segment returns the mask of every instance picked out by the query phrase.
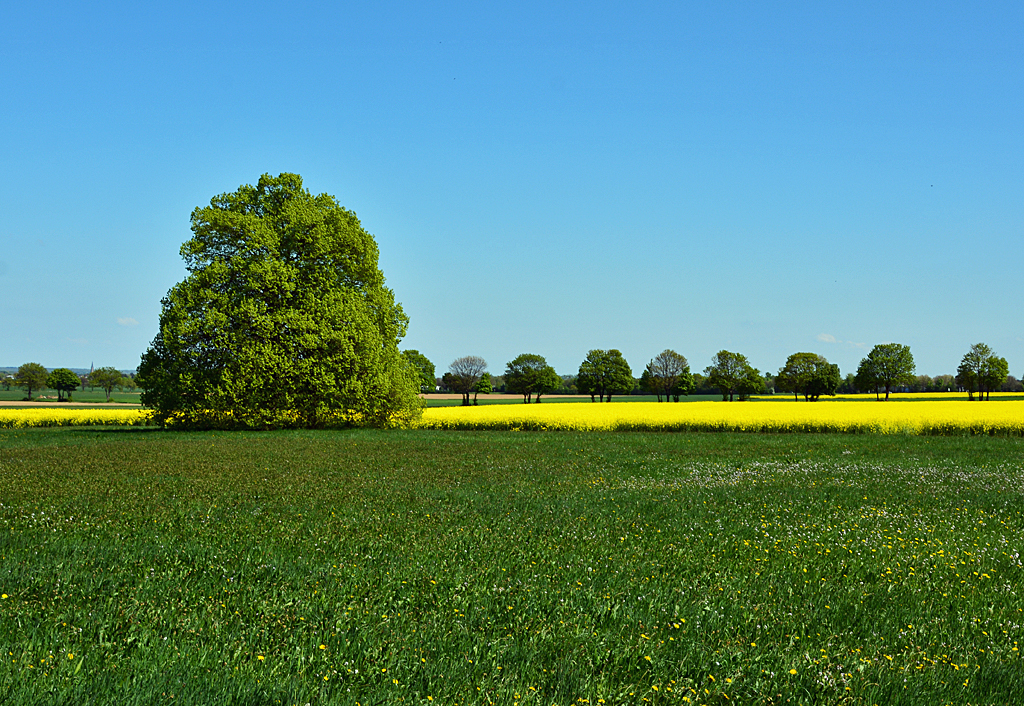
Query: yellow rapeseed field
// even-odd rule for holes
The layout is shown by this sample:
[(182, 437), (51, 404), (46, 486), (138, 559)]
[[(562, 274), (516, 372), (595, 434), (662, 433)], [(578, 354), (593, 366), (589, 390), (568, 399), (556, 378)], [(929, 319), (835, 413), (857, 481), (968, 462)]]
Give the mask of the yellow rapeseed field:
[(815, 432), (945, 435), (978, 434), (1024, 435), (1024, 402), (1017, 400), (968, 401), (919, 399), (889, 402), (832, 400), (809, 403), (776, 397), (774, 401), (659, 403), (653, 402), (571, 403), (432, 408), (425, 410), (419, 428), (465, 430), (660, 431)]
[(148, 410), (134, 409), (87, 408), (79, 409), (57, 408), (42, 408), (32, 409), (17, 408), (13, 409), (0, 409), (0, 429), (11, 429), (31, 427), (74, 426), (143, 426), (149, 423), (151, 414)]

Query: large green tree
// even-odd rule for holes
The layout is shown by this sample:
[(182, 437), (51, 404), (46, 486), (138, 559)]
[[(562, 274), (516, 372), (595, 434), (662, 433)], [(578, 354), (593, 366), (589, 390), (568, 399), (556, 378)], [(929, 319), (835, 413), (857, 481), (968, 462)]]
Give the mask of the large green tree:
[(816, 401), (823, 395), (834, 396), (841, 382), (840, 371), (837, 365), (829, 363), (823, 356), (808, 352), (801, 352), (790, 355), (774, 380), (779, 390), (793, 392), (796, 398), (802, 393), (807, 401)]
[(724, 401), (733, 401), (734, 395), (739, 394), (742, 400), (763, 388), (764, 382), (759, 371), (751, 366), (745, 356), (738, 353), (722, 350), (715, 355), (710, 366), (705, 369), (704, 373), (710, 386), (716, 388), (721, 392)]
[(650, 361), (641, 377), (642, 381), (646, 380), (646, 388), (655, 395), (660, 403), (664, 397), (667, 402), (671, 396), (677, 399), (680, 394), (687, 395), (693, 386), (693, 380), (687, 359), (673, 350), (667, 349)]
[(272, 428), (290, 426), (312, 428), (343, 425), (393, 426), (407, 423), (421, 413), (418, 375), (399, 353), (398, 345), (409, 323), (378, 267), (378, 249), (374, 238), (363, 229), (355, 214), (341, 207), (332, 195), (311, 195), (297, 174), (275, 176), (263, 175), (257, 183), (213, 198), (209, 206), (195, 209), (190, 220), (193, 237), (180, 248), (189, 275), (163, 298), (159, 332), (143, 357), (137, 376), (143, 403), (154, 408), (157, 422), (194, 427)]
[(436, 388), (436, 373), (434, 364), (424, 355), (415, 349), (406, 350), (402, 353), (405, 358), (415, 369), (419, 376), (420, 393), (426, 393), (435, 392)]
[(27, 393), (27, 398), (31, 399), (33, 390), (41, 390), (44, 388), (48, 374), (46, 368), (38, 363), (30, 362), (20, 366), (14, 378), (14, 384), (25, 389)]
[(635, 383), (630, 367), (619, 350), (615, 349), (602, 350), (595, 349), (589, 351), (587, 356), (580, 366), (577, 378), (577, 389), (582, 394), (589, 394), (592, 398), (599, 397), (602, 402), (611, 400), (613, 394), (627, 394), (632, 391)]
[(909, 346), (895, 343), (877, 344), (860, 363), (856, 378), (859, 389), (876, 389), (876, 397), (880, 387), (885, 390), (885, 399), (888, 400), (892, 388), (914, 382), (915, 364)]
[(529, 403), (535, 394), (537, 403), (541, 402), (541, 395), (546, 394), (561, 387), (562, 381), (553, 368), (546, 361), (545, 357), (535, 354), (522, 354), (506, 364), (506, 370), (503, 376), (506, 391), (522, 395), (524, 403)]
[(81, 381), (77, 374), (66, 368), (57, 368), (50, 372), (46, 379), (46, 386), (51, 389), (58, 390), (58, 401), (63, 400), (65, 392), (67, 394), (67, 399), (71, 401), (71, 393), (80, 386)]

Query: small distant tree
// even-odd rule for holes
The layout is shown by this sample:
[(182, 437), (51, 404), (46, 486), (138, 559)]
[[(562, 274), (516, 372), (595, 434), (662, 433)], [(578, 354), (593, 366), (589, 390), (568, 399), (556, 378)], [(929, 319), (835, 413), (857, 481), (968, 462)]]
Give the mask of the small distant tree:
[(615, 349), (603, 350), (595, 349), (588, 352), (586, 359), (581, 363), (577, 377), (577, 389), (584, 394), (589, 394), (594, 402), (596, 395), (602, 402), (611, 400), (613, 394), (627, 394), (633, 390), (635, 383), (631, 369), (619, 350)]
[[(914, 380), (915, 364), (909, 346), (895, 343), (877, 344), (859, 366), (857, 375), (858, 387), (862, 389), (874, 388), (878, 397), (879, 388), (884, 388), (886, 395), (884, 399), (888, 400), (892, 388), (910, 383)], [(861, 382), (868, 386), (861, 388)]]
[[(745, 356), (741, 354), (722, 350), (715, 355), (711, 365), (705, 369), (704, 374), (707, 378), (708, 385), (719, 390), (723, 397), (723, 401), (733, 401), (735, 393), (739, 395), (744, 399), (764, 384), (760, 378), (760, 372), (750, 366)], [(759, 378), (755, 384), (754, 377)]]
[(71, 401), (71, 393), (80, 386), (80, 380), (77, 374), (66, 368), (57, 368), (50, 372), (46, 380), (47, 388), (58, 390), (58, 401), (64, 400), (64, 393), (67, 393), (67, 400)]
[(90, 383), (105, 391), (107, 402), (111, 402), (111, 394), (114, 388), (121, 384), (123, 376), (121, 372), (112, 367), (105, 367), (94, 370), (90, 375)]
[(859, 392), (864, 393), (872, 391), (876, 392), (876, 400), (879, 399), (879, 382), (873, 361), (863, 358), (859, 365), (854, 380), (854, 386)]
[(559, 388), (563, 382), (552, 367), (548, 365), (544, 357), (536, 354), (521, 354), (507, 364), (503, 377), (506, 391), (523, 395), (523, 403), (529, 403), (536, 394), (536, 403), (540, 402), (541, 395), (548, 393)]
[(979, 395), (984, 394), (986, 400), (990, 399), (990, 395), (991, 391), (999, 391), (1003, 384), (1008, 379), (1009, 368), (1006, 359), (993, 354), (981, 374)]
[(841, 382), (839, 366), (829, 363), (822, 355), (806, 352), (791, 354), (775, 378), (779, 390), (793, 392), (796, 398), (802, 393), (806, 401), (816, 401), (823, 395), (834, 396)]
[(1008, 374), (1006, 379), (1000, 387), (1000, 391), (1005, 392), (1020, 392), (1024, 391), (1024, 385), (1014, 376)]
[(48, 375), (46, 368), (40, 364), (32, 362), (24, 364), (20, 366), (17, 373), (14, 378), (14, 384), (25, 389), (27, 393), (27, 398), (31, 399), (33, 390), (42, 390), (45, 386)]
[[(670, 396), (677, 397), (681, 394), (688, 394), (694, 385), (688, 362), (685, 357), (670, 349), (667, 349), (650, 361), (641, 377), (641, 390), (645, 386), (656, 395), (660, 403), (663, 397), (668, 401)], [(648, 376), (645, 384), (643, 375)]]
[(477, 406), (477, 395), (480, 394), (490, 395), (493, 391), (492, 380), (490, 373), (485, 372), (481, 375), (480, 379), (473, 388), (473, 404)]
[(449, 368), (449, 372), (444, 376), (445, 386), (455, 392), (462, 393), (462, 406), (470, 406), (470, 395), (486, 370), (487, 364), (485, 360), (478, 356), (465, 356), (452, 362)]
[(948, 392), (956, 389), (957, 386), (955, 377), (951, 375), (939, 375), (933, 377), (932, 384), (933, 391), (940, 392)]
[(972, 346), (970, 350), (962, 359), (957, 371), (956, 381), (959, 386), (967, 391), (970, 399), (974, 400), (974, 392), (979, 392), (979, 400), (988, 399), (992, 390), (999, 390), (1007, 378), (1009, 369), (1006, 359), (997, 356), (989, 346), (983, 343), (979, 343)]
[(436, 383), (435, 380), (436, 373), (434, 364), (423, 354), (416, 350), (410, 349), (402, 352), (402, 354), (418, 373), (420, 380), (420, 393), (427, 393), (434, 392)]
[(740, 401), (748, 400), (751, 395), (756, 394), (764, 394), (766, 387), (764, 378), (757, 368), (749, 367), (738, 389), (739, 397)]
[(0, 378), (0, 383), (5, 391), (9, 391), (14, 382), (13, 376), (6, 375)]
[(980, 390), (982, 372), (993, 353), (990, 347), (983, 343), (973, 344), (969, 351), (963, 356), (957, 370), (956, 380), (959, 387), (968, 392), (970, 401), (974, 399), (974, 394)]

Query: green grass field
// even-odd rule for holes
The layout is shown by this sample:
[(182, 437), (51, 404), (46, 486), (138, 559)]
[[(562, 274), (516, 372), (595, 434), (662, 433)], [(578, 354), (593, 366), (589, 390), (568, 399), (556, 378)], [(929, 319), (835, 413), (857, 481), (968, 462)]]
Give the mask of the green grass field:
[[(72, 401), (83, 403), (101, 403), (106, 402), (106, 393), (98, 388), (91, 390), (87, 388), (72, 392)], [(127, 392), (122, 392), (114, 390), (111, 397), (113, 402), (138, 405), (141, 391)], [(9, 390), (0, 389), (0, 401), (22, 401), (25, 397), (25, 390), (13, 387)], [(57, 392), (53, 390), (47, 390), (39, 391), (33, 390), (33, 399), (39, 401), (56, 402)], [(42, 400), (40, 395), (55, 398)]]
[(5, 704), (119, 703), (270, 704), (729, 704), (1005, 704), (1024, 691), (1022, 566), (1019, 553), (1024, 544), (1024, 440), (1017, 438), (805, 435), (374, 432), (175, 433), (144, 429), (31, 429), (0, 432), (0, 700)]

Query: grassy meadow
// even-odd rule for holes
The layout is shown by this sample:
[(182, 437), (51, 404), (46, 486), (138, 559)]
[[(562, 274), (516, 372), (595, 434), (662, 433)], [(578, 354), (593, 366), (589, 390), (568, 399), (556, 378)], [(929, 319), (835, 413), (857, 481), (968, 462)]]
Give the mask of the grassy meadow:
[(38, 428), (0, 430), (0, 689), (5, 704), (119, 703), (272, 704), (943, 704), (1003, 704), (1024, 691), (1023, 661), (1024, 439), (1017, 437), (927, 437), (903, 435), (375, 431), (236, 433), (175, 433), (143, 428)]
[[(107, 403), (106, 393), (98, 388), (92, 389), (80, 389), (72, 392), (72, 401), (78, 403)], [(123, 404), (134, 405), (140, 404), (140, 390), (122, 392), (115, 389), (111, 396), (111, 401)], [(0, 389), (0, 401), (16, 402), (24, 400), (26, 393), (24, 389), (13, 387), (9, 390)], [(33, 400), (41, 402), (56, 402), (58, 394), (55, 390), (46, 389), (41, 391), (33, 390)]]

